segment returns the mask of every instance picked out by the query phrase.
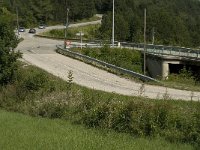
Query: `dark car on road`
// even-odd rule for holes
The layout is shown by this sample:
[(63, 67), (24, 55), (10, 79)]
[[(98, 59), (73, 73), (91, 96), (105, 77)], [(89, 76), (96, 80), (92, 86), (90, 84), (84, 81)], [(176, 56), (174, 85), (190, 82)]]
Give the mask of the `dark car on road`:
[(33, 28), (32, 27), (29, 31), (29, 33), (31, 33), (35, 34), (36, 32), (37, 31)]

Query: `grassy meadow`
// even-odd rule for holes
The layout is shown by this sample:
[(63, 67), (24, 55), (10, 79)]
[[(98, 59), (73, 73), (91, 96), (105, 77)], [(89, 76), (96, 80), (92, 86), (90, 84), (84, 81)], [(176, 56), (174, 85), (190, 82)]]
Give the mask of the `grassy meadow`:
[(73, 72), (68, 72), (68, 82), (64, 81), (36, 67), (21, 64), (15, 76), (15, 81), (6, 86), (0, 86), (0, 108), (9, 111), (19, 112), (30, 116), (66, 120), (72, 123), (82, 125), (88, 128), (100, 130), (100, 132), (109, 131), (126, 134), (130, 137), (135, 137), (148, 138), (155, 140), (159, 137), (172, 144), (189, 144), (195, 148), (199, 148), (200, 144), (200, 103), (191, 101), (189, 102), (181, 101), (176, 101), (168, 99), (160, 100), (156, 100), (140, 97), (133, 97), (125, 96), (113, 93), (108, 93), (82, 87), (73, 83)]
[(62, 150), (66, 149), (75, 150), (133, 150), (131, 149), (138, 150), (144, 149), (151, 150), (161, 149), (164, 150), (191, 150), (194, 148), (192, 146), (184, 144), (173, 144), (166, 141), (160, 138), (151, 139), (149, 138), (135, 138), (129, 135), (125, 134), (121, 134), (110, 131), (102, 130), (89, 129), (79, 125), (71, 124), (70, 122), (57, 119), (52, 120), (38, 117), (32, 117), (24, 115), (17, 113), (13, 113), (2, 110), (0, 110), (0, 139), (0, 149), (5, 150), (23, 150), (27, 149), (32, 150), (40, 150), (38, 149), (47, 150), (52, 150), (57, 149)]

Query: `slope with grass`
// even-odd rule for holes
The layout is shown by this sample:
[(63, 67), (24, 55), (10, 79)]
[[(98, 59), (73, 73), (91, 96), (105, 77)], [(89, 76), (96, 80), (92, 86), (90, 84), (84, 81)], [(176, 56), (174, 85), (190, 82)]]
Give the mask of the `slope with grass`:
[[(73, 27), (73, 28), (69, 26), (69, 28), (67, 30), (67, 39), (72, 39), (77, 40), (75, 39), (80, 39), (80, 37), (75, 34), (82, 32), (83, 33), (84, 33), (83, 39), (86, 40), (93, 40), (97, 38), (97, 34), (98, 30), (100, 27), (100, 25), (98, 24), (96, 25), (90, 25), (79, 27)], [(52, 38), (59, 39), (64, 39), (65, 35), (64, 28), (63, 26), (63, 29), (53, 29), (46, 32), (44, 32), (38, 35), (40, 36)]]
[(199, 118), (200, 118), (199, 102), (192, 102), (165, 100), (151, 100), (147, 98), (137, 97), (131, 97), (110, 93), (88, 89), (77, 85), (73, 83), (73, 73), (69, 72), (68, 77), (68, 81), (66, 82), (49, 74), (46, 72), (32, 66), (23, 66), (18, 71), (15, 82), (9, 85), (0, 88), (0, 108), (12, 111), (21, 112), (25, 114), (37, 117), (58, 118), (70, 121), (71, 122), (81, 124), (91, 128), (95, 128), (103, 130), (110, 130), (123, 133), (127, 133), (134, 137), (150, 137), (154, 139), (157, 137), (161, 137), (173, 143), (187, 143), (196, 147), (200, 146), (200, 122)]
[(44, 149), (42, 150), (59, 149), (84, 150), (112, 150), (132, 150), (130, 149), (138, 150), (142, 149), (151, 150), (159, 149), (166, 150), (188, 150), (193, 149), (190, 145), (182, 144), (171, 144), (160, 138), (153, 139), (135, 138), (128, 135), (91, 129), (87, 129), (81, 126), (75, 125), (65, 121), (56, 119), (52, 120), (40, 118), (34, 118), (20, 114), (16, 113), (11, 113), (6, 111), (0, 110), (0, 139), (0, 149), (7, 150), (23, 150), (27, 149), (32, 150)]

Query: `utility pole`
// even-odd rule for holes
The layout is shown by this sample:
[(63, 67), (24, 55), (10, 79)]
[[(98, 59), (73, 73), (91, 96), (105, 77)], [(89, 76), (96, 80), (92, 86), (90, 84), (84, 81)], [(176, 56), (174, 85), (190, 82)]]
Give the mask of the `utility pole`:
[(17, 19), (17, 35), (19, 36), (20, 35), (19, 32), (19, 20), (18, 11), (18, 7), (16, 7), (16, 11)]
[(146, 75), (146, 7), (144, 10), (144, 54), (143, 52), (144, 56), (144, 75)]
[(114, 21), (115, 23), (115, 16), (114, 18), (115, 13), (114, 15), (115, 11), (115, 7), (114, 4), (115, 6), (115, 1), (113, 0), (113, 18), (112, 31), (112, 47), (114, 47), (114, 36), (115, 32), (114, 28), (115, 26)]
[(155, 39), (155, 28), (153, 26), (152, 33), (152, 45), (154, 45)]
[(66, 50), (67, 42), (66, 44), (67, 36), (67, 30), (69, 22), (68, 16), (69, 12), (69, 8), (67, 8), (67, 15), (65, 23), (65, 34), (64, 43), (64, 47)]
[(83, 35), (82, 31), (80, 31), (80, 35), (81, 43), (81, 51), (82, 49), (82, 42), (83, 44), (82, 35)]

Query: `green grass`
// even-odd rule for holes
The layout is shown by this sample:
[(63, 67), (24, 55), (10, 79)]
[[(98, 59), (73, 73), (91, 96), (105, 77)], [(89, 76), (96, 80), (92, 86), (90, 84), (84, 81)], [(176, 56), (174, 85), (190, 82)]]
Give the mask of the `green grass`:
[(176, 88), (179, 89), (194, 91), (200, 91), (200, 81), (197, 80), (199, 80), (197, 76), (195, 78), (194, 75), (189, 72), (188, 73), (186, 69), (182, 69), (180, 74), (173, 74), (169, 75), (169, 79), (164, 81), (163, 82), (165, 86), (170, 87)]
[[(72, 21), (74, 20), (69, 20), (70, 25), (71, 24), (82, 23), (86, 22), (97, 21), (101, 19), (101, 18), (95, 15), (89, 18), (85, 18), (80, 20), (76, 20)], [(50, 21), (49, 23), (48, 21), (48, 25), (51, 25), (49, 26), (53, 25), (57, 25), (61, 23), (61, 22)], [(36, 23), (35, 27), (37, 25)]]
[(200, 145), (200, 136), (199, 132), (200, 126), (200, 113), (199, 109), (200, 103), (196, 102), (175, 101), (171, 100), (151, 100), (147, 98), (139, 97), (133, 97), (89, 89), (81, 86), (64, 81), (40, 69), (33, 66), (20, 67), (16, 77), (16, 81), (8, 86), (0, 87), (0, 107), (7, 110), (19, 112), (33, 116), (40, 116), (48, 118), (58, 118), (70, 121), (70, 122), (84, 125), (88, 127), (108, 130), (124, 133), (128, 133), (135, 136), (142, 137), (149, 137), (153, 138), (159, 136), (168, 141), (172, 141), (175, 143), (189, 143), (197, 147)]
[(97, 21), (101, 19), (101, 18), (95, 15), (90, 18), (88, 18), (80, 20), (75, 21), (74, 23), (82, 23), (86, 22)]
[(65, 121), (56, 119), (54, 120), (39, 118), (34, 118), (20, 114), (16, 113), (11, 113), (0, 109), (0, 145), (0, 149), (5, 150), (22, 150), (26, 149), (33, 150), (52, 150), (56, 149), (83, 150), (131, 150), (139, 150), (143, 149), (148, 150), (179, 150), (189, 150), (194, 148), (190, 145), (182, 144), (173, 144), (165, 141), (160, 138), (150, 139), (139, 138), (135, 138), (125, 134), (121, 134), (113, 132), (109, 132), (92, 129), (87, 129), (82, 126), (75, 125)]
[(138, 51), (128, 49), (124, 48), (123, 49), (119, 48), (114, 48), (114, 49), (107, 46), (105, 46), (101, 48), (87, 48), (79, 49), (75, 48), (71, 49), (71, 50), (96, 59), (112, 64), (116, 66), (124, 68), (135, 72), (142, 73), (142, 54)]
[[(98, 30), (100, 26), (101, 25), (86, 25), (88, 26), (84, 26), (78, 27), (68, 28), (67, 33), (67, 38), (70, 39), (80, 39), (80, 37), (75, 35), (77, 34), (75, 33), (79, 33), (81, 30), (84, 34), (83, 39), (86, 40), (92, 40), (96, 39), (96, 37)], [(64, 29), (55, 29), (45, 32), (41, 33), (41, 36), (44, 36), (57, 39), (63, 39), (64, 37)]]

